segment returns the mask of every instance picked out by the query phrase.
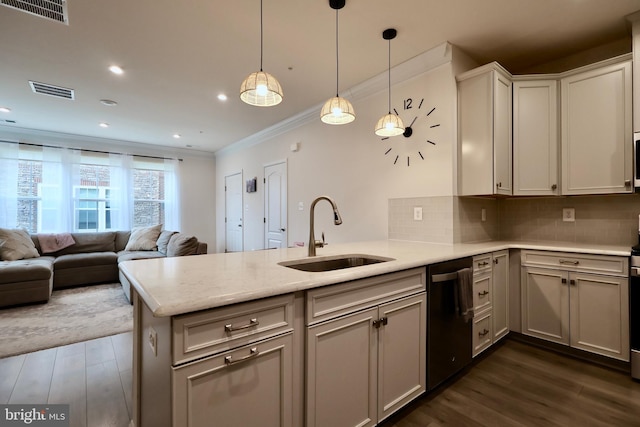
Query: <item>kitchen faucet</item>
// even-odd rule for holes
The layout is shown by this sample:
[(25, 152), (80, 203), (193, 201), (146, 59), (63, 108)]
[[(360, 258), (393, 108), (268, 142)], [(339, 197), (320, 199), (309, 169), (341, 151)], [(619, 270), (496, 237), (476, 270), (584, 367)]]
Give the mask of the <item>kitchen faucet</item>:
[(310, 209), (310, 227), (309, 242), (308, 257), (316, 256), (316, 247), (324, 247), (326, 244), (324, 240), (324, 233), (322, 233), (322, 241), (316, 241), (314, 233), (314, 213), (315, 205), (321, 200), (325, 200), (331, 203), (333, 209), (334, 215), (334, 224), (338, 225), (342, 224), (342, 220), (337, 207), (336, 203), (330, 198), (326, 196), (320, 196), (315, 199), (311, 204)]

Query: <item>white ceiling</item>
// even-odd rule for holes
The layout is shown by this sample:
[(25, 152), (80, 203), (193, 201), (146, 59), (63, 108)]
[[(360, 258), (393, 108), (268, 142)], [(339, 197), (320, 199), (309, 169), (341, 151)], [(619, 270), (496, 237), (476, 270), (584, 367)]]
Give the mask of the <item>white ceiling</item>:
[[(284, 101), (276, 107), (264, 108), (245, 105), (238, 97), (239, 84), (248, 74), (260, 68), (260, 0), (200, 0), (178, 1), (156, 0), (67, 0), (69, 25), (54, 22), (0, 5), (0, 105), (12, 109), (10, 113), (0, 113), (0, 120), (15, 120), (15, 124), (0, 121), (0, 134), (12, 128), (24, 128), (174, 147), (213, 152), (321, 103), (335, 94), (335, 12), (326, 0), (264, 0), (264, 70), (276, 76), (284, 89)], [(624, 17), (640, 9), (640, 0), (348, 0), (340, 13), (340, 88), (341, 92), (387, 70), (387, 42), (380, 37), (383, 30), (394, 26), (399, 32), (392, 44), (392, 65), (399, 64), (448, 40), (482, 63), (497, 61), (514, 73), (526, 73), (534, 66), (630, 36), (630, 27)], [(64, 100), (32, 93), (27, 81), (31, 80), (74, 89), (76, 100)], [(122, 66), (126, 74), (117, 77), (106, 69), (113, 63)], [(119, 102), (114, 108), (102, 105), (98, 100), (107, 98)], [(226, 93), (230, 99), (221, 103), (217, 98), (218, 93)], [(97, 123), (108, 122), (111, 127), (103, 129)], [(183, 136), (174, 140), (173, 133)]]

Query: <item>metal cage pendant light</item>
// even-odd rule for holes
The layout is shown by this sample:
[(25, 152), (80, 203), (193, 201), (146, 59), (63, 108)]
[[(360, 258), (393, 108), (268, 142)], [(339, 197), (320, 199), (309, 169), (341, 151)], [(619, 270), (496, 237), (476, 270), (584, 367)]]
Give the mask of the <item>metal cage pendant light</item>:
[(355, 120), (355, 114), (353, 106), (347, 99), (340, 97), (338, 93), (339, 85), (339, 71), (338, 26), (338, 12), (345, 4), (345, 0), (329, 0), (330, 7), (336, 10), (336, 96), (326, 101), (321, 110), (321, 118), (322, 122), (333, 125), (347, 124)]
[(260, 0), (260, 71), (252, 73), (242, 82), (240, 90), (240, 96), (241, 100), (250, 105), (265, 107), (277, 105), (283, 100), (283, 94), (281, 86), (275, 77), (268, 73), (263, 71), (263, 0)]
[(386, 29), (383, 33), (383, 38), (389, 42), (388, 65), (388, 113), (379, 119), (375, 127), (375, 134), (379, 136), (385, 136), (387, 137), (400, 135), (404, 133), (405, 127), (403, 121), (398, 115), (391, 113), (391, 87), (390, 70), (391, 40), (395, 38), (397, 34), (396, 29)]

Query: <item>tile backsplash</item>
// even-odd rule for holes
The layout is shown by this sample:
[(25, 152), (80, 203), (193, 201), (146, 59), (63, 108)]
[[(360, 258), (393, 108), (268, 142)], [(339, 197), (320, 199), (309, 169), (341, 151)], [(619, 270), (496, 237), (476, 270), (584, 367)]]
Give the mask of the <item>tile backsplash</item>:
[[(494, 240), (552, 241), (630, 246), (638, 244), (638, 229), (640, 209), (640, 194), (623, 195), (547, 197), (533, 198), (505, 198), (501, 199), (451, 196), (442, 196), (396, 199), (389, 199), (389, 239), (423, 241), (437, 243), (464, 243)], [(575, 222), (563, 222), (563, 208), (575, 208)], [(424, 217), (421, 221), (412, 219), (414, 207), (422, 207)]]

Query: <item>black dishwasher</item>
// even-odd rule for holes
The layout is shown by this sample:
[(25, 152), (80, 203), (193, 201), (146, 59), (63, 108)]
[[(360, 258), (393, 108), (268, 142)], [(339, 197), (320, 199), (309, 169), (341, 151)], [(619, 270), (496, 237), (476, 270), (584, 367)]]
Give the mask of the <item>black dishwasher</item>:
[(462, 369), (472, 361), (472, 328), (473, 320), (465, 320), (456, 309), (458, 305), (456, 301), (457, 291), (458, 271), (467, 268), (472, 268), (472, 257), (467, 257), (435, 264), (428, 266), (427, 309), (427, 389), (431, 390)]

